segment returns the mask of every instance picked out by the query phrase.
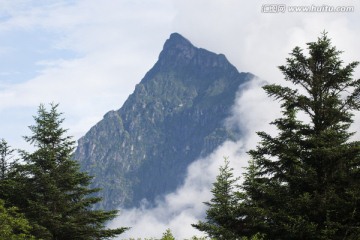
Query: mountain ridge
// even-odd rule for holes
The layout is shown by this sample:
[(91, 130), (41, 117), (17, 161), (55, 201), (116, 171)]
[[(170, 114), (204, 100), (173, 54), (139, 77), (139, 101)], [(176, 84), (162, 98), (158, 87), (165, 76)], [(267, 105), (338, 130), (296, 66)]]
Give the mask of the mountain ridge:
[(88, 172), (95, 177), (93, 187), (104, 188), (101, 196), (105, 199), (98, 207), (108, 209), (137, 206), (142, 199), (146, 199), (151, 203), (155, 198), (173, 190), (181, 184), (188, 165), (197, 159), (210, 153), (225, 141), (237, 139), (242, 132), (234, 129), (227, 129), (224, 125), (224, 121), (229, 116), (238, 88), (254, 76), (249, 73), (240, 73), (226, 58), (223, 54), (216, 54), (204, 49), (193, 46), (191, 42), (177, 33), (173, 33), (165, 43), (157, 62), (146, 74), (120, 109), (106, 113), (103, 119), (88, 131), (85, 136), (80, 139), (74, 157), (79, 161), (82, 170)]

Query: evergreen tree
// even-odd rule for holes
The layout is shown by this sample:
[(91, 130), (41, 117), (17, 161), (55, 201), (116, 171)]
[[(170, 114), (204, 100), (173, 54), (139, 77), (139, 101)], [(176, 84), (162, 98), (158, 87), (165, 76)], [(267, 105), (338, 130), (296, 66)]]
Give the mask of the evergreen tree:
[(74, 239), (78, 240), (105, 239), (116, 236), (126, 230), (125, 228), (111, 229), (106, 229), (104, 224), (116, 216), (117, 211), (112, 211), (92, 210), (91, 206), (101, 200), (98, 198), (90, 197), (89, 195), (100, 190), (87, 188), (92, 178), (86, 173), (80, 172), (78, 163), (71, 159), (74, 148), (74, 143), (69, 136), (65, 136), (66, 130), (61, 127), (63, 120), (57, 110), (58, 105), (52, 104), (49, 111), (41, 104), (38, 110), (38, 115), (34, 117), (36, 124), (29, 127), (33, 134), (24, 139), (35, 147), (35, 151), (31, 153), (20, 151), (25, 164), (17, 165), (17, 171), (13, 177), (17, 183), (16, 187), (17, 191), (16, 196), (13, 196), (12, 200), (25, 214), (32, 226), (32, 234), (39, 239), (48, 239), (61, 240)]
[(13, 158), (13, 153), (14, 151), (3, 138), (0, 141), (0, 180), (2, 180), (6, 179), (12, 165), (11, 159)]
[(174, 236), (172, 234), (170, 229), (167, 229), (165, 233), (163, 233), (163, 235), (161, 239), (159, 240), (175, 240)]
[[(281, 102), (283, 116), (271, 123), (277, 127), (279, 133), (275, 136), (260, 131), (261, 141), (257, 147), (249, 152), (252, 159), (246, 174), (241, 194), (241, 201), (238, 218), (242, 220), (242, 230), (238, 236), (247, 236), (256, 234), (257, 232), (264, 233), (267, 239), (360, 239), (360, 157), (360, 141), (349, 141), (353, 133), (349, 132), (349, 127), (352, 122), (352, 111), (360, 109), (360, 80), (355, 80), (351, 77), (358, 62), (353, 62), (345, 66), (338, 56), (342, 53), (331, 45), (331, 41), (324, 32), (317, 41), (308, 43), (309, 56), (305, 55), (299, 47), (294, 48), (287, 61), (287, 65), (279, 67), (284, 75), (286, 80), (292, 83), (294, 87), (286, 87), (278, 85), (268, 85), (264, 87), (268, 95), (273, 97)], [(309, 120), (299, 120), (299, 113), (307, 116)]]
[(28, 221), (22, 214), (18, 213), (17, 209), (14, 207), (6, 208), (3, 200), (0, 200), (0, 239), (9, 240), (35, 240), (35, 238), (29, 234), (31, 227)]
[(13, 156), (14, 151), (3, 138), (0, 141), (0, 239), (13, 240), (35, 240), (34, 236), (29, 233), (31, 229), (30, 224), (23, 214), (19, 213), (16, 207), (12, 206), (11, 201), (6, 204), (5, 200), (8, 201), (9, 196), (13, 190), (14, 183), (10, 176), (16, 161), (13, 159), (14, 155)]
[(11, 185), (12, 185), (11, 181), (9, 177), (11, 171), (16, 161), (14, 160), (13, 159), (13, 153), (14, 151), (3, 138), (0, 141), (0, 199), (6, 200), (8, 197), (9, 193), (11, 190)]
[(213, 197), (210, 201), (205, 203), (208, 207), (206, 214), (206, 221), (200, 221), (196, 224), (192, 224), (192, 226), (199, 230), (207, 233), (209, 237), (221, 240), (227, 240), (236, 239), (237, 235), (236, 233), (238, 228), (237, 225), (237, 210), (238, 202), (234, 192), (238, 179), (233, 177), (233, 168), (229, 167), (229, 162), (226, 157), (224, 165), (219, 168), (219, 174), (216, 178), (216, 181), (213, 185), (213, 189), (210, 191), (213, 193)]

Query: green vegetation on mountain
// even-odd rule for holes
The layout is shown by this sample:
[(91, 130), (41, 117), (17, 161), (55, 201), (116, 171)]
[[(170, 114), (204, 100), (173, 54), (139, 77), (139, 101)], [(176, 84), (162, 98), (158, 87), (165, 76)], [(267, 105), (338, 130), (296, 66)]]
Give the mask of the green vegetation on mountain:
[[(317, 41), (308, 43), (309, 54), (305, 55), (299, 47), (294, 48), (286, 64), (280, 68), (286, 80), (293, 84), (291, 88), (274, 84), (263, 87), (269, 96), (281, 101), (282, 112), (283, 116), (271, 123), (278, 128), (277, 136), (273, 136), (264, 132), (258, 132), (261, 140), (257, 148), (249, 152), (251, 158), (241, 186), (232, 197), (233, 201), (238, 201), (235, 217), (232, 212), (228, 214), (229, 223), (215, 221), (225, 213), (211, 214), (217, 209), (217, 205), (211, 205), (207, 215), (208, 222), (215, 222), (217, 228), (222, 227), (231, 232), (239, 239), (256, 235), (261, 236), (265, 239), (340, 239), (360, 239), (360, 142), (350, 139), (355, 134), (349, 131), (354, 111), (360, 110), (360, 79), (356, 80), (352, 78), (355, 68), (359, 63), (354, 61), (345, 66), (339, 57), (341, 52), (332, 46), (327, 34), (323, 34)], [(215, 185), (224, 184), (223, 178), (218, 178)], [(213, 232), (207, 228), (200, 229), (212, 236)], [(228, 208), (232, 208), (232, 201), (228, 201)], [(231, 184), (233, 180), (229, 179), (225, 183)], [(216, 239), (229, 239), (224, 236)], [(307, 116), (305, 120), (300, 114)]]

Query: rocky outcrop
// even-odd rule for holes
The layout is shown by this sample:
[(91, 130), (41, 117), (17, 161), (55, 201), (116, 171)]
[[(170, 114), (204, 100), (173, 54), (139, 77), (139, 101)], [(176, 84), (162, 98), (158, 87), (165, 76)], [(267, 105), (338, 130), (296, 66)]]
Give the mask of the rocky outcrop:
[(225, 128), (224, 121), (229, 115), (238, 89), (254, 75), (247, 73), (239, 73), (235, 67), (229, 63), (225, 56), (221, 54), (216, 54), (200, 48), (194, 47), (187, 39), (174, 32), (166, 42), (157, 62), (136, 87), (133, 93), (119, 110), (108, 112), (100, 122), (90, 129), (88, 133), (78, 141), (75, 157), (80, 163), (82, 170), (87, 171), (94, 177), (93, 186), (102, 188), (100, 195), (104, 199), (98, 207), (106, 209), (113, 209), (119, 207), (130, 207), (138, 205), (142, 199), (147, 199), (150, 203), (157, 197), (173, 190), (181, 184), (187, 167), (195, 160), (210, 153), (217, 147), (225, 141), (237, 138), (241, 132)]

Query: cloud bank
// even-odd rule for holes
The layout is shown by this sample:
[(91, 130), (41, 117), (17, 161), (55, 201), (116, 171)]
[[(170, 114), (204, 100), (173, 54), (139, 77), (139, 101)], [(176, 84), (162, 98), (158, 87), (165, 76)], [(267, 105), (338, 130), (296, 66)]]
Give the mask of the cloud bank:
[[(266, 130), (269, 132), (274, 132), (267, 125), (276, 114), (278, 107), (276, 103), (270, 101), (266, 101), (267, 96), (261, 90), (261, 86), (265, 82), (255, 77), (250, 83), (239, 92), (233, 108), (231, 116), (225, 123), (230, 127), (241, 127), (245, 133), (242, 139), (236, 142), (227, 141), (208, 156), (197, 160), (188, 167), (187, 174), (183, 185), (175, 191), (160, 198), (155, 202), (155, 207), (147, 205), (146, 199), (140, 208), (126, 209), (120, 209), (120, 216), (109, 224), (109, 227), (128, 226), (132, 228), (117, 239), (155, 237), (160, 238), (162, 234), (169, 227), (177, 239), (189, 239), (193, 236), (202, 236), (204, 234), (191, 227), (192, 224), (205, 217), (206, 206), (202, 203), (208, 201), (212, 198), (211, 191), (212, 185), (218, 173), (218, 169), (224, 162), (224, 157), (228, 157), (233, 168), (235, 176), (240, 176), (247, 164), (248, 158), (246, 152), (255, 147), (258, 139), (253, 129)], [(264, 114), (259, 118), (261, 109), (273, 109), (272, 114)]]

